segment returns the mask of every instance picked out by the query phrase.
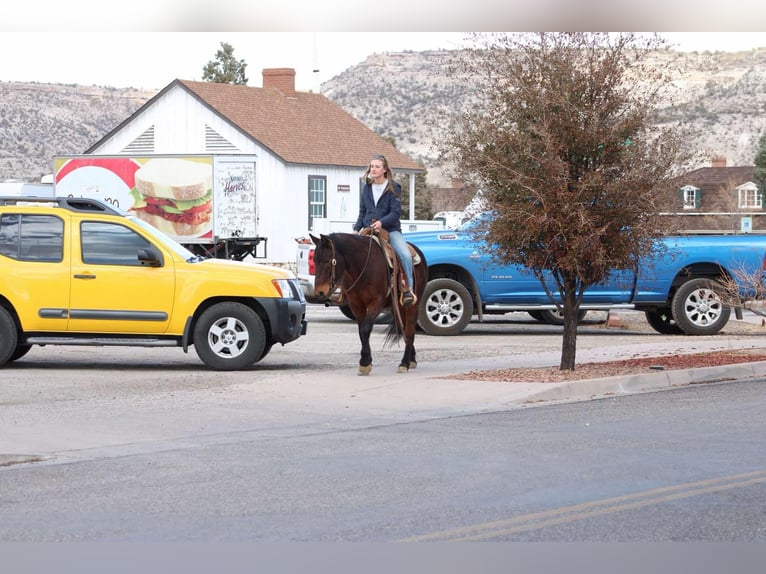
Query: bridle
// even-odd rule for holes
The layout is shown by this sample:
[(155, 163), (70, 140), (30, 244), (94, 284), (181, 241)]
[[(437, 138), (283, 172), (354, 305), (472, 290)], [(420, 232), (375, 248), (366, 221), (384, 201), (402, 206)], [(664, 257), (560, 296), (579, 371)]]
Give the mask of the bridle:
[[(330, 287), (328, 292), (333, 293), (337, 287), (341, 287), (338, 283), (336, 277), (336, 272), (337, 260), (335, 242), (331, 238), (330, 243), (332, 251)], [(371, 252), (371, 248), (373, 241), (372, 236), (369, 236), (368, 250), (364, 266), (350, 287), (345, 288), (346, 292), (351, 291), (360, 280), (366, 270), (370, 260)]]

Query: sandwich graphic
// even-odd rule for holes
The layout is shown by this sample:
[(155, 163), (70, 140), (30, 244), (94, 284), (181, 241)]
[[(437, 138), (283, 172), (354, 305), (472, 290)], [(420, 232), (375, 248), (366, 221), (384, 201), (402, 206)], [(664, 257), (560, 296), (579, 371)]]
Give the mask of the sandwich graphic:
[(130, 192), (133, 198), (133, 206), (131, 210), (138, 217), (169, 235), (186, 236), (198, 236), (207, 231), (211, 223), (212, 209), (212, 170), (210, 165), (193, 161), (175, 158), (155, 158), (148, 161), (135, 172), (135, 186)]

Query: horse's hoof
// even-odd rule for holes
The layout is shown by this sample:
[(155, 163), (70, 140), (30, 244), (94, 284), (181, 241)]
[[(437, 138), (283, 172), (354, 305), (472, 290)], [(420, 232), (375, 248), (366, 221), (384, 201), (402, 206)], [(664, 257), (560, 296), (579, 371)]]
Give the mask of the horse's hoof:
[(372, 369), (372, 365), (362, 366), (361, 364), (358, 369), (358, 375), (363, 376), (369, 375)]
[(408, 372), (408, 368), (406, 366), (402, 365), (401, 364), (398, 368), (398, 373), (406, 373)]

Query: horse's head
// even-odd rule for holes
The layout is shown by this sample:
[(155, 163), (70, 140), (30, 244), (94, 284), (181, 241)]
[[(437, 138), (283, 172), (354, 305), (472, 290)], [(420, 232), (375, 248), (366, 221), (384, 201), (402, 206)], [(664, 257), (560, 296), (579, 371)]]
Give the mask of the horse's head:
[(342, 263), (338, 259), (334, 243), (331, 237), (323, 234), (318, 238), (312, 235), (310, 236), (315, 245), (314, 256), (313, 258), (315, 267), (314, 294), (317, 298), (323, 299), (327, 299), (339, 285), (343, 274)]

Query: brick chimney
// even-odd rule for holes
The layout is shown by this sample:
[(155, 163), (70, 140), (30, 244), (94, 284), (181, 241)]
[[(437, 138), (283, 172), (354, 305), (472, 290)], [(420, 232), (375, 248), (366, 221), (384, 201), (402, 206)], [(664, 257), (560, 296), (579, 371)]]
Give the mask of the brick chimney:
[(288, 97), (295, 97), (295, 70), (292, 68), (273, 68), (269, 69), (263, 69), (262, 74), (262, 79), (263, 88), (275, 88)]
[(726, 167), (727, 165), (727, 160), (725, 156), (716, 156), (712, 158), (711, 162), (711, 166), (714, 168)]

